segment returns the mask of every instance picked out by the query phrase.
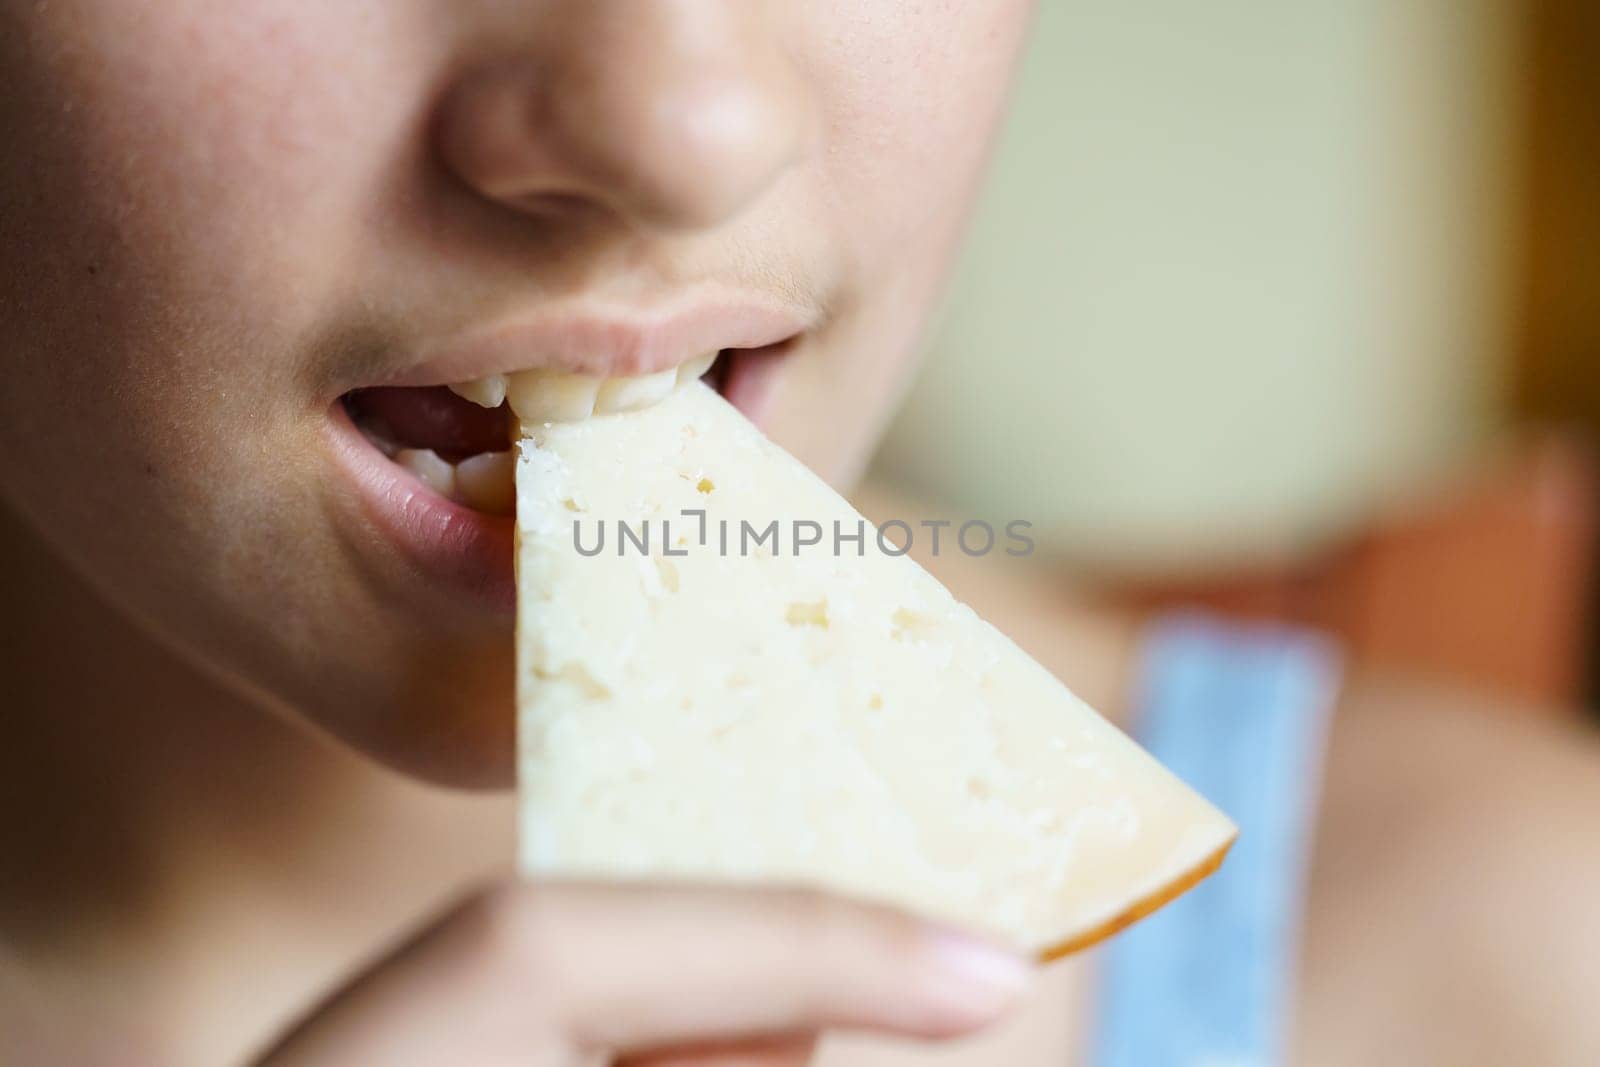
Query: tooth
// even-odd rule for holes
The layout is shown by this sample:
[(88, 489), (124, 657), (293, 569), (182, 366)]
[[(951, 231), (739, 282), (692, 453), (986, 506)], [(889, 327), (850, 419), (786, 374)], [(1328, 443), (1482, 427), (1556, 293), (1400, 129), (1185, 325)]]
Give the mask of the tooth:
[(434, 491), (443, 496), (451, 496), (455, 489), (455, 468), (431, 450), (404, 449), (397, 453), (395, 461), (416, 475)]
[(558, 372), (537, 370), (515, 373), (509, 377), (507, 397), (520, 422), (531, 423), (580, 421), (593, 413), (601, 379), (588, 376)]
[(457, 500), (476, 510), (495, 515), (511, 515), (515, 509), (514, 467), (515, 461), (513, 451), (477, 454), (463, 460), (455, 467), (455, 483)]
[(707, 354), (689, 360), (680, 365), (677, 371), (677, 382), (681, 384), (691, 382), (699, 379), (708, 371), (718, 357), (719, 352), (714, 351)]
[(381, 419), (371, 416), (363, 416), (356, 425), (365, 438), (387, 457), (394, 460), (399, 448), (394, 442), (392, 432)]
[(476, 380), (451, 384), (447, 387), (459, 396), (483, 407), (491, 409), (498, 407), (505, 400), (507, 389), (507, 376), (502, 374), (495, 374)]
[(654, 374), (632, 377), (607, 379), (600, 387), (594, 406), (595, 413), (615, 413), (633, 411), (655, 404), (670, 394), (677, 382), (677, 370), (673, 368)]

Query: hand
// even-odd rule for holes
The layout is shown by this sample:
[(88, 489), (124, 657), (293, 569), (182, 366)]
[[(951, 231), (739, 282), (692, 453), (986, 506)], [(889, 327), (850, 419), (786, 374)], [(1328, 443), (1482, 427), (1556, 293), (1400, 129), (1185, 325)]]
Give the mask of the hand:
[(1029, 986), (1030, 968), (1020, 960), (965, 935), (934, 927), (891, 910), (810, 892), (512, 883), (472, 896), (349, 982), (285, 1036), (257, 1067), (595, 1067), (602, 1064), (657, 1067), (797, 1067), (809, 1061), (821, 1030), (846, 1028), (928, 1039), (948, 1038), (975, 1031), (999, 1019)]

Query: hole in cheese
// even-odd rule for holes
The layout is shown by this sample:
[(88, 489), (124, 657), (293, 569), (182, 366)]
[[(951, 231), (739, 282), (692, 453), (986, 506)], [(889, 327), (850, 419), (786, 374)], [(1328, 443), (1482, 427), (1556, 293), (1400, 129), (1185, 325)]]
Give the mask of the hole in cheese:
[(827, 600), (825, 598), (815, 602), (793, 602), (788, 605), (785, 616), (786, 621), (792, 626), (814, 626), (826, 629), (829, 625)]

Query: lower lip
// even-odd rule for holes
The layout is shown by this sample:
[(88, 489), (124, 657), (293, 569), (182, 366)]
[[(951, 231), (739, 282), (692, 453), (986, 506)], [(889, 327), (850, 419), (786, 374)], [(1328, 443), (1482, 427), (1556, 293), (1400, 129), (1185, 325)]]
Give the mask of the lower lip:
[(446, 499), (380, 452), (356, 427), (340, 402), (330, 411), (328, 430), (336, 463), (353, 486), (363, 521), (375, 526), (384, 541), (396, 547), (407, 565), (419, 569), (430, 583), (441, 583), (507, 617), (515, 611), (514, 548), (514, 519), (479, 512)]

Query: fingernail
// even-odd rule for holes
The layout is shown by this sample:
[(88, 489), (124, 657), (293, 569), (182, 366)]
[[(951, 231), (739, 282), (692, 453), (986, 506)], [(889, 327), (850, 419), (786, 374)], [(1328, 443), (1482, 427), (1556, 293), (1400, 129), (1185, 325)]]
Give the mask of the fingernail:
[(976, 1024), (995, 1018), (1021, 996), (1032, 984), (1033, 968), (1028, 962), (1014, 954), (975, 936), (954, 930), (938, 930), (932, 938), (932, 956), (939, 980), (936, 992), (941, 1008), (955, 1017), (954, 1021), (965, 1024)]

